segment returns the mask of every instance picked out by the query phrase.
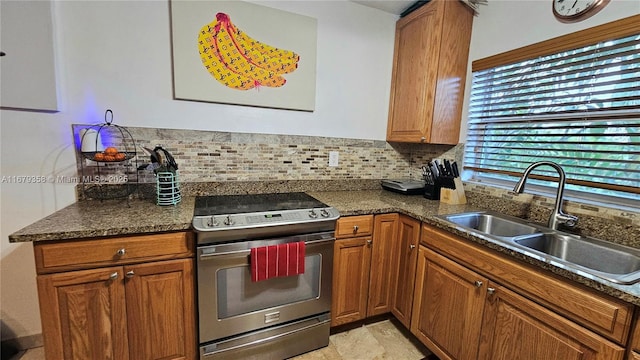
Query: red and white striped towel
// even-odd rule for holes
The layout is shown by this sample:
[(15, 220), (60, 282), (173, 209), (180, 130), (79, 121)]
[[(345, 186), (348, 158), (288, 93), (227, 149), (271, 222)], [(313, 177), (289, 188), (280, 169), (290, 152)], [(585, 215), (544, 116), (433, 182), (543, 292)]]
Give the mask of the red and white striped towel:
[(303, 274), (305, 269), (305, 242), (299, 242), (252, 248), (250, 256), (251, 278), (253, 282), (270, 279), (270, 278)]

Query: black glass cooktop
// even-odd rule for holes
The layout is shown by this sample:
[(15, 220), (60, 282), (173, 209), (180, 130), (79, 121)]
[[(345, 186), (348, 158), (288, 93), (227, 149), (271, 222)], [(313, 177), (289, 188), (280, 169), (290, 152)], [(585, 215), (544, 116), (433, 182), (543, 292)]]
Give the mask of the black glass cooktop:
[(329, 207), (327, 205), (301, 191), (300, 193), (257, 194), (241, 195), (197, 196), (195, 202), (194, 216), (223, 215), (245, 213), (250, 213), (272, 211), (323, 208)]

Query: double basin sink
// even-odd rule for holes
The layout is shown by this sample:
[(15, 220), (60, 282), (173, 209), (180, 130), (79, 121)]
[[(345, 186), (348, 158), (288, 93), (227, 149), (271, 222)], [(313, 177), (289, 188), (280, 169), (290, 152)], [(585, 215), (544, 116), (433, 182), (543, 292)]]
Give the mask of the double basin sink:
[(535, 255), (548, 262), (554, 262), (568, 268), (572, 268), (615, 283), (627, 285), (640, 281), (640, 249), (633, 248), (594, 238), (577, 236), (527, 222), (521, 219), (490, 211), (480, 211), (446, 215), (442, 215), (438, 217), (474, 235), (488, 238), (520, 250), (526, 254)]

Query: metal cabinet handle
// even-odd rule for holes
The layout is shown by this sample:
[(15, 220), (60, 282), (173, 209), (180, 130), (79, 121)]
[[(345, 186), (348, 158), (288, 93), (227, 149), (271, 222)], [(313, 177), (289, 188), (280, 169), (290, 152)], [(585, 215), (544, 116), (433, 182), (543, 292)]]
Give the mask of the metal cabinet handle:
[(112, 273), (109, 277), (109, 281), (110, 280), (112, 281), (117, 279), (118, 277), (118, 272), (116, 272)]
[(358, 225), (354, 225), (353, 230), (354, 233), (358, 231), (359, 229)]
[(124, 256), (126, 252), (126, 249), (124, 248), (120, 248), (122, 249), (117, 250), (116, 254), (119, 256)]
[(135, 276), (135, 274), (133, 270), (131, 270), (129, 271), (124, 275), (128, 278), (131, 278)]
[(370, 239), (366, 241), (368, 245), (371, 245), (372, 244), (372, 240)]
[(420, 138), (421, 143), (422, 142), (425, 142), (426, 140), (426, 136), (425, 138), (424, 136)]
[(494, 294), (496, 289), (491, 287), (487, 288), (487, 291), (489, 295), (493, 295)]
[(410, 249), (411, 250), (412, 250), (416, 248), (416, 245), (412, 244), (411, 243), (409, 247)]
[(475, 286), (479, 288), (483, 285), (483, 282), (478, 280), (477, 279), (474, 283)]

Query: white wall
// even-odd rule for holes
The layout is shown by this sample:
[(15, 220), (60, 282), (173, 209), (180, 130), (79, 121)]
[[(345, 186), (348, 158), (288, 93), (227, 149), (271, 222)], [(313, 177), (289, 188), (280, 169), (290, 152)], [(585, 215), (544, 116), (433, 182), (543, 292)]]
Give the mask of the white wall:
[(552, 12), (552, 0), (489, 0), (489, 5), (480, 7), (480, 16), (474, 18), (469, 59), (466, 92), (460, 138), (460, 143), (465, 142), (467, 127), (468, 100), (471, 87), (471, 65), (472, 61), (504, 52), (613, 21), (634, 15), (640, 14), (640, 0), (613, 0), (599, 12), (588, 19), (575, 23), (568, 24), (557, 21)]
[[(165, 1), (55, 1), (53, 5), (60, 113), (53, 114), (0, 110), (1, 164), (0, 176), (29, 175), (75, 175), (75, 163), (70, 126), (74, 123), (102, 123), (105, 109), (112, 108), (118, 125), (243, 132), (289, 134), (370, 139), (385, 139), (396, 16), (343, 0), (335, 1), (259, 1), (260, 4), (316, 18), (318, 26), (317, 52), (316, 112), (278, 110), (172, 100), (169, 2)], [(32, 335), (41, 332), (37, 299), (32, 244), (9, 244), (6, 238), (9, 234), (75, 201), (73, 184), (15, 184), (6, 178), (1, 185), (0, 298), (2, 321), (13, 333), (2, 330), (2, 339)]]

